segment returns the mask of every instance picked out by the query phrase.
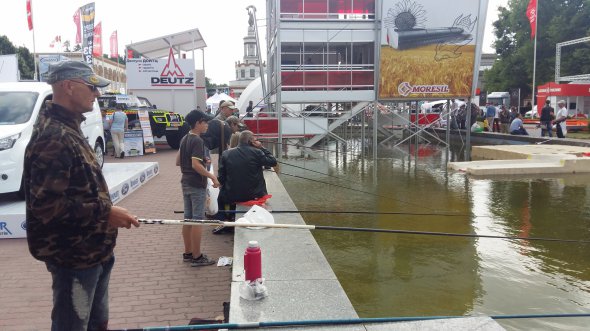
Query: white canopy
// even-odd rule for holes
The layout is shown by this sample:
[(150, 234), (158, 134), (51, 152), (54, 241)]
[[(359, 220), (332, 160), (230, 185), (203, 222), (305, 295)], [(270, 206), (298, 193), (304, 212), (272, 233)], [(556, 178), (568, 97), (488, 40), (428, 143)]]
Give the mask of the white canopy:
[(214, 114), (217, 110), (219, 106), (219, 102), (222, 100), (227, 101), (231, 101), (237, 104), (237, 100), (224, 93), (217, 93), (210, 97), (206, 100), (206, 104), (209, 109), (210, 106), (212, 111)]

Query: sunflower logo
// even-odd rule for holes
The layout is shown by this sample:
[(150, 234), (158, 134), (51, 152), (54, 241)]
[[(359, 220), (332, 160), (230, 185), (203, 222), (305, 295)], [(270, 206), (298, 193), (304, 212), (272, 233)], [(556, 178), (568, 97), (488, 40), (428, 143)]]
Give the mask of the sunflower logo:
[(424, 28), (424, 24), (426, 21), (426, 12), (423, 8), (423, 6), (414, 1), (408, 0), (404, 0), (397, 3), (387, 11), (387, 16), (384, 20), (385, 27), (394, 28), (398, 31), (410, 31), (417, 28)]
[(89, 76), (88, 79), (89, 83), (94, 84), (98, 84), (99, 82), (99, 80), (96, 76), (92, 75), (93, 76)]

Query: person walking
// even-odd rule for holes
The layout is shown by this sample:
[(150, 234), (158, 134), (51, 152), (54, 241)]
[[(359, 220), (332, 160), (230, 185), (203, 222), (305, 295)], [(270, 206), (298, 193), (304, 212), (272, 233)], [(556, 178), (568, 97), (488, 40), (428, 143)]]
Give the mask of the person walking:
[[(176, 159), (176, 165), (180, 166), (182, 174), (181, 184), (183, 193), (184, 207), (184, 219), (205, 219), (205, 211), (207, 180), (209, 177), (213, 182), (213, 188), (219, 187), (219, 181), (207, 168), (211, 161), (207, 156), (208, 154), (203, 139), (199, 136), (206, 132), (208, 127), (208, 123), (213, 117), (199, 110), (192, 110), (185, 118), (191, 129), (188, 134), (181, 139), (180, 146)], [(207, 266), (215, 263), (215, 260), (209, 258), (201, 252), (201, 242), (203, 225), (183, 225), (182, 230), (182, 234), (184, 245), (183, 261), (190, 262), (192, 267)]]
[[(257, 199), (267, 195), (266, 185), (263, 173), (263, 167), (272, 167), (277, 165), (277, 161), (270, 151), (264, 148), (251, 131), (245, 130), (240, 133), (239, 142), (237, 147), (224, 151), (220, 159), (219, 171), (218, 178), (221, 185), (220, 195), (223, 195), (224, 202), (234, 204), (238, 202), (243, 202)], [(213, 230), (215, 234), (230, 232), (233, 227), (227, 227), (220, 226)]]
[(76, 61), (61, 61), (49, 66), (47, 82), (52, 86), (53, 98), (46, 108), (40, 113), (30, 141), (25, 150), (24, 165), (24, 183), (26, 214), (26, 228), (29, 251), (34, 258), (44, 262), (52, 277), (53, 302), (51, 330), (106, 330), (108, 326), (108, 291), (110, 275), (115, 261), (114, 250), (119, 227), (139, 226), (138, 219), (127, 210), (112, 204), (106, 182), (93, 150), (79, 128), (84, 118), (83, 113), (92, 111), (94, 102), (100, 95), (98, 88), (108, 86), (111, 82), (94, 74), (90, 65)]
[(565, 138), (567, 131), (566, 121), (568, 116), (568, 111), (566, 107), (566, 103), (564, 100), (560, 100), (557, 104), (559, 108), (555, 116), (555, 119), (554, 124), (556, 125), (556, 129), (557, 137), (560, 138)]
[(126, 114), (118, 107), (117, 110), (113, 113), (112, 118), (110, 130), (114, 148), (114, 156), (120, 158), (124, 158), (125, 154), (124, 134), (128, 127), (128, 118)]
[(541, 137), (544, 137), (546, 132), (550, 138), (551, 136), (552, 138), (552, 116), (554, 116), (554, 110), (550, 105), (550, 101), (548, 98), (545, 102), (545, 106), (542, 108), (541, 113), (540, 119), (541, 133)]

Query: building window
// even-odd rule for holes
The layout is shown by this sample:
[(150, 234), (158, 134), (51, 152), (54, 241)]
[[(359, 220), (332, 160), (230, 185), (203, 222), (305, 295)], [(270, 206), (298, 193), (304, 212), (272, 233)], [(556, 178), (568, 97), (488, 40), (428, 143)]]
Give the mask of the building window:
[(255, 69), (250, 69), (250, 78), (255, 78)]
[(241, 74), (241, 78), (245, 78), (245, 69), (242, 69), (240, 73)]
[(328, 19), (363, 20), (375, 18), (375, 0), (281, 0), (281, 18), (302, 19)]

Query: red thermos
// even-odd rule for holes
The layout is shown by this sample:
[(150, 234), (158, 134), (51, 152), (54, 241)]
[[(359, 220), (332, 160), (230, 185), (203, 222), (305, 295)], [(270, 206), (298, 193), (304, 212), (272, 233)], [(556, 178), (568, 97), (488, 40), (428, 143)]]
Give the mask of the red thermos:
[(244, 259), (245, 279), (248, 281), (254, 281), (262, 276), (261, 267), (261, 252), (259, 244), (257, 241), (249, 241), (248, 246), (244, 254)]

